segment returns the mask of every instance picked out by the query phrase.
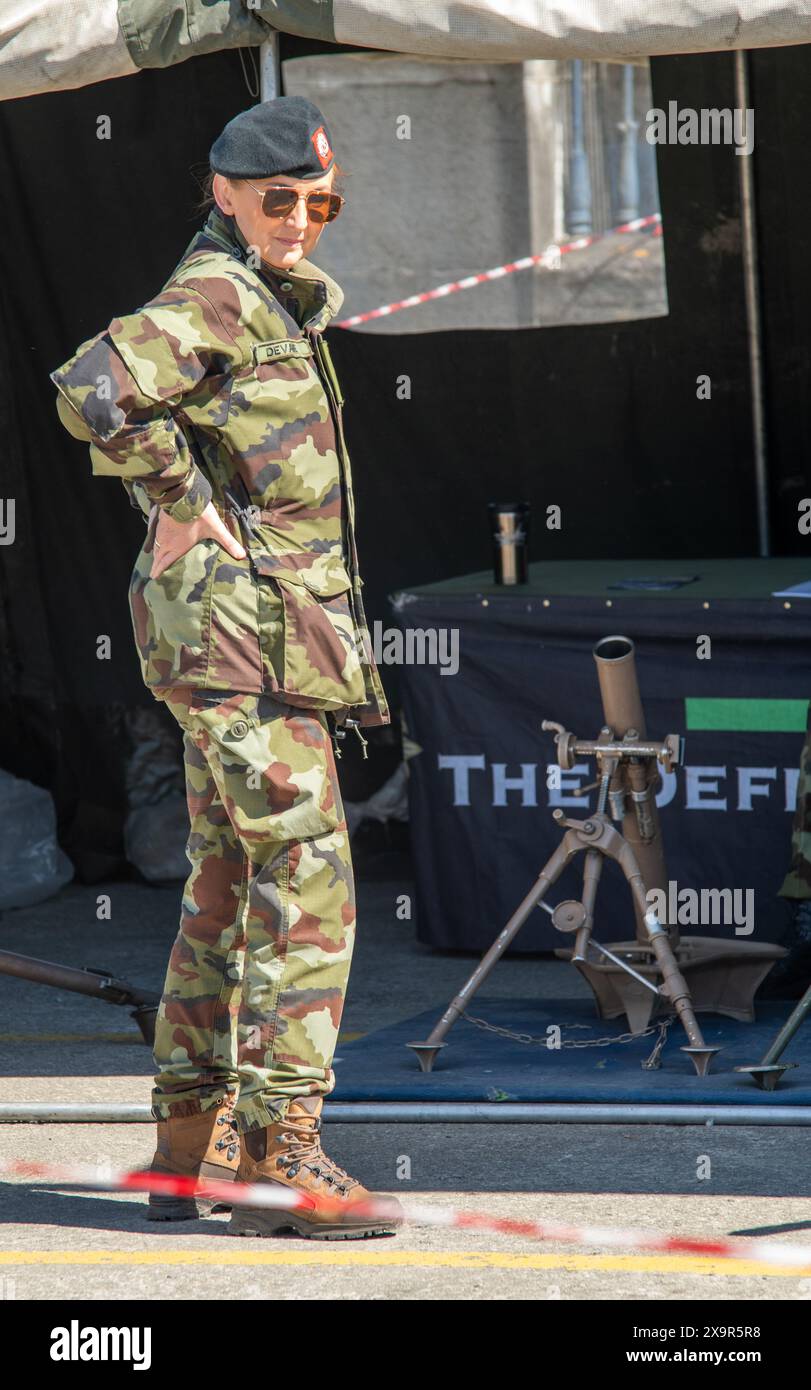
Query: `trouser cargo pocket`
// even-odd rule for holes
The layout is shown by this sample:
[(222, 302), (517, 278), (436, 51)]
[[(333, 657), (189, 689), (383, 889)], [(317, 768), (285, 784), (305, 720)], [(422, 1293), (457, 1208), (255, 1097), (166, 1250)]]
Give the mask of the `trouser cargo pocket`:
[(298, 840), (322, 835), (343, 824), (344, 814), (326, 716), (319, 711), (303, 711), (268, 695), (188, 689), (157, 690), (209, 767), (231, 823), (243, 841)]

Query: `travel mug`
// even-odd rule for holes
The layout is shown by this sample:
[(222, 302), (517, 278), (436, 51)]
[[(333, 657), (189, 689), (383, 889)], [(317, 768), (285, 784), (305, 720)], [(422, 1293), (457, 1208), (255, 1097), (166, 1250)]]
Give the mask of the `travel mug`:
[(528, 502), (509, 502), (503, 503), (491, 502), (487, 504), (490, 517), (493, 541), (494, 582), (498, 585), (512, 585), (527, 583), (527, 547), (530, 506)]

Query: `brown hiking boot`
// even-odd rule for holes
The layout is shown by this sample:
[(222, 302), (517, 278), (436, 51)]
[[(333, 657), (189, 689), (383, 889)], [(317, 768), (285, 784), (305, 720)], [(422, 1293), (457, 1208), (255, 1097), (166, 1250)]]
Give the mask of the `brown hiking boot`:
[[(275, 1186), (311, 1199), (309, 1209), (290, 1210), (234, 1205), (228, 1235), (265, 1236), (288, 1231), (303, 1237), (321, 1239), (347, 1239), (389, 1234), (403, 1222), (403, 1212), (398, 1200), (372, 1194), (323, 1153), (320, 1140), (322, 1096), (306, 1096), (290, 1101), (285, 1121), (242, 1133), (238, 1180)], [(362, 1208), (372, 1202), (384, 1204), (389, 1211), (372, 1216)]]
[[(150, 1168), (151, 1172), (230, 1181), (236, 1180), (239, 1161), (239, 1135), (233, 1115), (237, 1095), (234, 1091), (228, 1093), (221, 1103), (201, 1113), (159, 1119), (157, 1123), (157, 1148)], [(210, 1198), (150, 1193), (147, 1217), (151, 1220), (176, 1220), (193, 1219), (210, 1214), (214, 1210), (230, 1210), (229, 1204)]]

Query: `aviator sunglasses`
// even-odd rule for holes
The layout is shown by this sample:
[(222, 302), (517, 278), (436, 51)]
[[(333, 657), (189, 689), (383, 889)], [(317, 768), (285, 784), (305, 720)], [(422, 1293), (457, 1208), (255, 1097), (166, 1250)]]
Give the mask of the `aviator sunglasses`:
[(272, 185), (262, 190), (245, 180), (249, 187), (262, 197), (262, 212), (269, 218), (285, 218), (292, 212), (300, 198), (304, 198), (307, 209), (308, 218), (315, 223), (322, 224), (334, 220), (340, 212), (345, 200), (342, 196), (327, 190), (309, 192), (305, 194), (283, 185)]

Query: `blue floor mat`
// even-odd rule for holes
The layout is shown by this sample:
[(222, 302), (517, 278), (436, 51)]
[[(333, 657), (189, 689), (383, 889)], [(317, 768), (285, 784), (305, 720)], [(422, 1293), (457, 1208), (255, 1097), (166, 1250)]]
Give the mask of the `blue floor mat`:
[[(640, 1064), (652, 1051), (657, 1035), (606, 1047), (551, 1050), (490, 1034), (461, 1017), (452, 1028), (430, 1074), (421, 1074), (416, 1056), (404, 1044), (425, 1039), (446, 1008), (445, 1002), (403, 1021), (338, 1046), (335, 1060), (336, 1076), (335, 1101), (495, 1101), (604, 1103), (811, 1104), (811, 1017), (802, 1024), (780, 1061), (800, 1064), (785, 1073), (776, 1092), (764, 1093), (749, 1077), (733, 1072), (736, 1065), (757, 1063), (794, 1007), (791, 1001), (756, 1004), (757, 1022), (744, 1024), (712, 1013), (698, 1016), (706, 1044), (723, 1047), (706, 1078), (696, 1077), (690, 1058), (678, 1049), (688, 1041), (681, 1024), (672, 1023), (658, 1070), (644, 1071)], [(610, 1022), (597, 1018), (592, 1000), (476, 999), (469, 1012), (496, 1025), (543, 1037), (549, 1024), (560, 1027), (563, 1041), (618, 1036), (628, 1030), (624, 1017)]]

